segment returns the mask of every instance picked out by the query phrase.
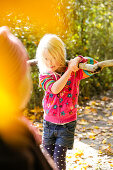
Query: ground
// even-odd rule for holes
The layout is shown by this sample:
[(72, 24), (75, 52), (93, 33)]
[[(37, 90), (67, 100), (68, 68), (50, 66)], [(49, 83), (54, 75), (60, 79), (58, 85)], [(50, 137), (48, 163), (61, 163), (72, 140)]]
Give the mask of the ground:
[(88, 101), (84, 107), (79, 105), (78, 110), (78, 118), (76, 130), (75, 135), (75, 139), (74, 146), (73, 150), (67, 152), (67, 170), (74, 170), (72, 169), (81, 170), (112, 170), (113, 168), (113, 127), (112, 129), (113, 123), (113, 91), (111, 90), (101, 96), (96, 97), (90, 101)]
[[(109, 91), (105, 93), (100, 96), (95, 97), (91, 100), (87, 102), (84, 106), (78, 106), (78, 116), (77, 125), (75, 133), (75, 138), (73, 150), (68, 150), (66, 159), (67, 165), (67, 170), (75, 170), (73, 169), (80, 170), (112, 170), (113, 168), (113, 127), (112, 129), (113, 123), (113, 90), (109, 90)], [(40, 122), (34, 121), (33, 124), (34, 126), (39, 128), (39, 132), (41, 135), (42, 131), (42, 123)]]

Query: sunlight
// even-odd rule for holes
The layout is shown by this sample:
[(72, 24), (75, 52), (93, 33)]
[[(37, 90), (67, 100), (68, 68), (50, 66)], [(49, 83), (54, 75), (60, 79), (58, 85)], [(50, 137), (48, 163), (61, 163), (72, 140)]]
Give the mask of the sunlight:
[[(4, 1), (1, 2), (0, 7), (0, 12), (3, 14), (7, 13), (7, 15), (11, 14), (13, 13), (18, 15), (21, 14), (26, 17), (27, 16), (29, 17), (32, 22), (38, 26), (46, 26), (52, 30), (54, 30), (58, 23), (57, 20), (55, 10), (56, 10), (55, 8), (57, 5), (57, 1), (55, 0), (42, 0), (44, 1), (36, 0), (31, 1), (23, 0), (18, 1), (12, 0), (8, 0), (6, 4)], [(24, 16), (23, 19), (24, 21)]]
[(106, 155), (102, 157), (100, 156), (99, 151), (89, 146), (89, 145), (82, 142), (76, 139), (75, 138), (73, 150), (68, 150), (66, 159), (67, 161), (67, 170), (72, 170), (74, 169), (79, 170), (96, 169), (96, 168), (98, 169), (101, 164), (102, 161), (103, 163), (103, 168), (107, 167), (106, 166), (110, 168), (110, 163), (105, 161), (106, 157)]

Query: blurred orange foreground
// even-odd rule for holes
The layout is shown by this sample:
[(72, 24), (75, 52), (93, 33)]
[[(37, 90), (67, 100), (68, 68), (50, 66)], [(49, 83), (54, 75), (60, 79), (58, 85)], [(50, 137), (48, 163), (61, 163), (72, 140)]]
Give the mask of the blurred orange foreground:
[(57, 6), (57, 0), (25, 0), (21, 0), (17, 1), (13, 0), (9, 0), (5, 1), (1, 1), (0, 4), (0, 12), (3, 16), (3, 14), (7, 14), (7, 15), (12, 13), (17, 14), (24, 14), (25, 17), (28, 16), (32, 22), (36, 24), (37, 25), (48, 25), (46, 26), (52, 29), (50, 30), (55, 29), (55, 28), (58, 23), (57, 24), (57, 20), (55, 16), (55, 6)]

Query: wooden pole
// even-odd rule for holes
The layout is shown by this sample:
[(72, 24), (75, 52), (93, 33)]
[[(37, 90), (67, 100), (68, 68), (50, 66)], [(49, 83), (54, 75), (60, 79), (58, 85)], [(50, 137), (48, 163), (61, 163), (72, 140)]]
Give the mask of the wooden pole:
[(99, 62), (93, 65), (91, 64), (81, 63), (79, 64), (79, 68), (82, 69), (93, 72), (95, 72), (93, 73), (101, 71), (104, 67), (113, 67), (113, 60), (104, 60), (106, 61)]
[[(95, 73), (100, 71), (105, 67), (113, 67), (113, 60), (104, 60), (106, 61), (99, 62), (93, 65), (92, 64), (80, 63), (79, 64), (79, 68), (82, 69), (93, 72)], [(39, 63), (38, 62), (36, 59), (31, 59), (33, 60), (28, 60), (27, 63), (31, 65), (29, 66), (34, 66)]]

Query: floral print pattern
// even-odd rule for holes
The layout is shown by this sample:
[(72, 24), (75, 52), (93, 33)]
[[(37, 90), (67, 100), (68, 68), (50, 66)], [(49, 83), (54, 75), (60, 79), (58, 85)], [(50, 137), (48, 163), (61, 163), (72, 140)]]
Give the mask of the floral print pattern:
[[(75, 73), (73, 71), (65, 86), (61, 91), (61, 92), (57, 94), (53, 94), (51, 91), (51, 88), (54, 82), (58, 80), (61, 76), (59, 74), (51, 72), (41, 75), (39, 77), (40, 86), (45, 90), (45, 95), (43, 101), (44, 114), (44, 118), (45, 120), (53, 123), (62, 124), (67, 123), (73, 121), (77, 119), (77, 104), (79, 92), (79, 86), (80, 80), (88, 77), (92, 75), (91, 73), (85, 71), (80, 69), (80, 70)], [(94, 64), (96, 61), (91, 58), (83, 58), (83, 62), (89, 61), (89, 64), (92, 63)]]

